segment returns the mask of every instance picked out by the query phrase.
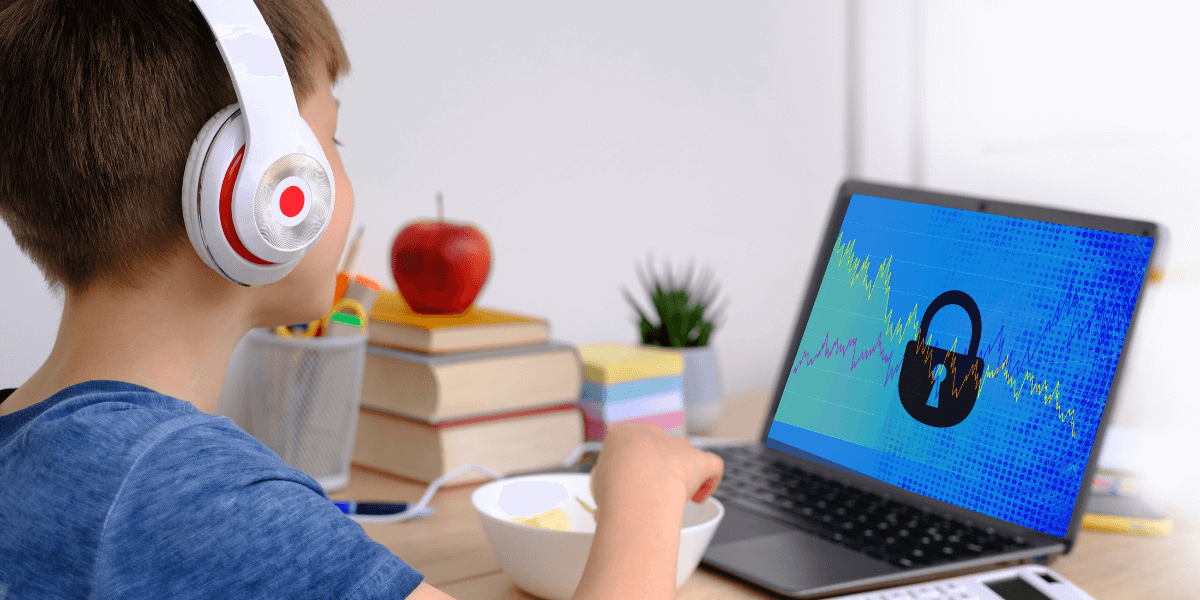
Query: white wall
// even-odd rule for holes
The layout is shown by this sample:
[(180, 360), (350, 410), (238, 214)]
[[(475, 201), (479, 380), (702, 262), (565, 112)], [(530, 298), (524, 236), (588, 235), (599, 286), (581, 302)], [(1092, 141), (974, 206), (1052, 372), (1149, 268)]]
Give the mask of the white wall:
[[(434, 192), (444, 191), (448, 218), (476, 223), (491, 238), (494, 267), (479, 304), (549, 317), (554, 337), (576, 343), (604, 340), (636, 341), (636, 326), (619, 290), (625, 285), (641, 298), (633, 265), (651, 252), (680, 266), (690, 259), (712, 267), (730, 303), (724, 326), (714, 336), (728, 394), (774, 387), (829, 203), (844, 170), (844, 6), (842, 2), (536, 2), (327, 0), (352, 59), (353, 73), (334, 90), (342, 102), (338, 136), (356, 195), (354, 226), (367, 226), (357, 268), (391, 286), (389, 247), (403, 223), (435, 215)], [(49, 351), (60, 310), (20, 253), (0, 240), (0, 267), (16, 285), (0, 288), (0, 304), (21, 317), (6, 319), (0, 346), (1, 386), (18, 384), (33, 371)]]
[(0, 312), (4, 313), (0, 321), (0, 389), (20, 386), (32, 375), (50, 353), (61, 317), (62, 301), (49, 292), (40, 272), (16, 245), (8, 226), (0, 226), (0, 279), (4, 280), (0, 288)]
[(358, 203), (354, 221), (367, 227), (359, 268), (391, 284), (389, 245), (403, 223), (435, 215), (434, 191), (444, 191), (448, 218), (474, 222), (489, 235), (494, 251), (493, 269), (479, 303), (549, 317), (553, 336), (577, 343), (602, 340), (636, 341), (632, 313), (619, 292), (623, 285), (642, 298), (633, 266), (651, 252), (680, 266), (689, 259), (712, 267), (730, 303), (726, 323), (714, 336), (729, 394), (774, 386), (812, 260), (817, 235), (843, 169), (843, 6), (824, 2), (375, 2), (331, 0), (329, 4), (352, 58), (353, 74), (334, 92), (343, 102), (338, 134)]

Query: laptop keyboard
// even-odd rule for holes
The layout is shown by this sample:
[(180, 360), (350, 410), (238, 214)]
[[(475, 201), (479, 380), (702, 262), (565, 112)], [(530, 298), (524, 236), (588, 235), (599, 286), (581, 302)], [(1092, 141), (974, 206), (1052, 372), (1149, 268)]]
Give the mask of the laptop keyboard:
[(1014, 551), (1033, 546), (1020, 536), (1009, 536), (989, 527), (982, 527), (941, 514), (902, 504), (884, 496), (762, 456), (759, 448), (751, 446), (708, 448), (725, 461), (725, 475), (714, 495), (723, 502), (738, 503), (850, 548), (885, 560), (899, 567), (912, 568)]

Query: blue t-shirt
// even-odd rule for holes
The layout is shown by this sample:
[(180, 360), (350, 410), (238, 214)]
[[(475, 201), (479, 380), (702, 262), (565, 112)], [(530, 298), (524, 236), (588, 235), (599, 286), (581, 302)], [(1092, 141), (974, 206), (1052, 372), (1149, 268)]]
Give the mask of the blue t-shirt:
[(400, 599), (412, 593), (423, 576), (366, 535), (360, 525), (343, 515), (313, 479), (292, 467), (228, 419), (202, 413), (192, 405), (136, 385), (113, 381), (91, 381), (68, 387), (47, 400), (0, 418), (0, 598), (291, 598)]

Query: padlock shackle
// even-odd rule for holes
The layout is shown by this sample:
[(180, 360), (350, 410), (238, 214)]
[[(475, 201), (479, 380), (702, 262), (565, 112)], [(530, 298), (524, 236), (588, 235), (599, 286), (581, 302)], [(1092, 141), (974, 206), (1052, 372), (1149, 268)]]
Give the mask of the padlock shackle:
[(965, 309), (972, 324), (972, 334), (968, 352), (969, 358), (976, 358), (982, 332), (982, 321), (979, 309), (974, 300), (965, 292), (958, 290), (951, 290), (943, 293), (934, 299), (929, 305), (923, 316), (918, 334), (918, 341), (924, 345), (933, 316), (942, 308), (949, 305), (957, 305)]

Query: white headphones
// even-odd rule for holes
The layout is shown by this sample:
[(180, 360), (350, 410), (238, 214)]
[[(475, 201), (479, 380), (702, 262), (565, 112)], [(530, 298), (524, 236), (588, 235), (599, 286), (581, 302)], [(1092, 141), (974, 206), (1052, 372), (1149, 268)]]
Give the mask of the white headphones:
[(300, 116), (286, 68), (273, 36), (252, 0), (193, 0), (210, 26), (233, 81), (239, 103), (223, 108), (205, 124), (193, 142), (184, 172), (182, 202), (185, 225), (193, 247), (206, 264), (231, 281), (244, 286), (269, 284), (286, 276), (322, 236), (333, 214), (335, 192), (332, 170), (314, 133)]

